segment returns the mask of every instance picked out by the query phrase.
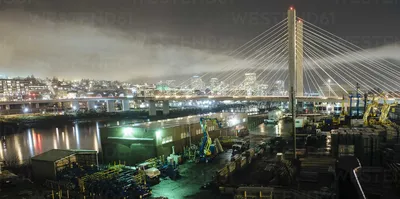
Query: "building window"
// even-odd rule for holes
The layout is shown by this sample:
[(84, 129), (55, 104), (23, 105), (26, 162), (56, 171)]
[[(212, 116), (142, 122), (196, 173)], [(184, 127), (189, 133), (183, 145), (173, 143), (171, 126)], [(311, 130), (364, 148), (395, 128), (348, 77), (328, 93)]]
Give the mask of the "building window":
[(186, 132), (182, 132), (184, 133), (181, 133), (181, 139), (183, 139), (189, 136), (188, 135)]
[(197, 129), (196, 131), (196, 135), (200, 135), (202, 131), (200, 130), (202, 129)]
[(162, 138), (162, 144), (168, 143), (173, 141), (173, 137), (171, 136), (166, 137)]

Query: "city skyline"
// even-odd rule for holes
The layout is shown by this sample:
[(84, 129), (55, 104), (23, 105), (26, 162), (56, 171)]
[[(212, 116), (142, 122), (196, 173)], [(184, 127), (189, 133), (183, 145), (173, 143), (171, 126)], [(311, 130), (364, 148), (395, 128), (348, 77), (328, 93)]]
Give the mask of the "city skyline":
[[(193, 76), (190, 80), (189, 84), (170, 79), (166, 80), (161, 80), (156, 83), (139, 83), (110, 80), (94, 80), (90, 79), (72, 80), (63, 80), (56, 77), (46, 78), (37, 78), (32, 75), (27, 77), (9, 78), (4, 77), (0, 78), (0, 101), (27, 100), (38, 100), (61, 99), (75, 98), (96, 97), (113, 97), (171, 95), (207, 95), (224, 96), (235, 95), (258, 96), (288, 96), (287, 82), (281, 79), (266, 85), (266, 81), (261, 81), (257, 79), (257, 73), (245, 73), (241, 75), (240, 81), (234, 83), (224, 82), (217, 78), (204, 79), (200, 76)], [(325, 84), (321, 90), (314, 90), (310, 91), (308, 88), (304, 91), (306, 96), (321, 96), (325, 95), (330, 97), (343, 95), (341, 88), (337, 85), (330, 83), (330, 85)], [(349, 91), (353, 90), (350, 86), (345, 88)]]

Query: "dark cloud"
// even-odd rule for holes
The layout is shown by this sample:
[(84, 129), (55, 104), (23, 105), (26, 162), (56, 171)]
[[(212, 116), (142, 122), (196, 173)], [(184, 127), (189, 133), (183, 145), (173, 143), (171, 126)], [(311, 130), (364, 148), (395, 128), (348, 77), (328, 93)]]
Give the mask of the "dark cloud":
[[(345, 38), (355, 38), (360, 46), (371, 48), (395, 42), (400, 34), (399, 21), (400, 1), (369, 1), (339, 0), (325, 1), (309, 0), (305, 1), (215, 0), (118, 0), (114, 1), (104, 0), (57, 0), (53, 1), (43, 0), (0, 0), (0, 66), (5, 74), (11, 76), (17, 75), (58, 76), (70, 79), (81, 78), (110, 79), (126, 80), (133, 79), (159, 78), (219, 71), (227, 66), (237, 63), (237, 59), (224, 55), (236, 48), (284, 18), (288, 5), (295, 5), (299, 16), (312, 23)], [(376, 38), (384, 38), (384, 42), (376, 43)]]

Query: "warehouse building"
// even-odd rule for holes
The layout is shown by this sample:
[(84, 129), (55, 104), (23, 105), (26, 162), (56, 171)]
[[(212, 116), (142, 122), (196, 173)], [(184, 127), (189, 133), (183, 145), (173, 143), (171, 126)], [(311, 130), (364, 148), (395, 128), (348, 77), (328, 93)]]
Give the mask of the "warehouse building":
[(199, 121), (201, 117), (219, 118), (223, 125), (222, 130), (215, 124), (208, 122), (208, 131), (212, 139), (222, 136), (229, 136), (236, 135), (237, 130), (247, 128), (247, 114), (243, 113), (218, 113), (212, 114), (192, 116), (148, 122), (122, 126), (105, 127), (100, 129), (100, 133), (102, 149), (102, 159), (105, 164), (109, 163), (120, 162), (129, 165), (133, 165), (140, 162), (154, 157), (167, 156), (174, 150), (175, 153), (182, 153), (185, 147), (188, 147), (192, 144), (198, 145), (203, 136)]
[(38, 155), (31, 158), (33, 175), (35, 181), (56, 180), (57, 173), (65, 168), (70, 167), (74, 162), (81, 166), (91, 166), (95, 165), (98, 166), (98, 158), (97, 151), (93, 150), (71, 150), (54, 149)]

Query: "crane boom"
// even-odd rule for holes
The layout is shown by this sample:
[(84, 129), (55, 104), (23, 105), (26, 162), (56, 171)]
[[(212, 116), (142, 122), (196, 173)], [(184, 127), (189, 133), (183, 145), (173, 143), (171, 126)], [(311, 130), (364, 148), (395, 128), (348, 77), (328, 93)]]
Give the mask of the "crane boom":
[(385, 98), (384, 103), (384, 104), (381, 110), (381, 114), (379, 118), (379, 123), (384, 125), (387, 124), (391, 124), (390, 120), (388, 119), (388, 115), (390, 111), (391, 108), (396, 106), (399, 104), (396, 102), (392, 104), (388, 104)]
[(368, 104), (367, 108), (364, 113), (363, 119), (364, 123), (364, 125), (367, 125), (365, 126), (369, 125), (369, 121), (368, 117), (370, 116), (371, 109), (374, 107), (378, 107), (378, 103), (376, 101), (374, 96), (370, 104)]
[(203, 140), (199, 151), (200, 153), (200, 157), (202, 158), (206, 156), (211, 155), (210, 148), (210, 146), (212, 142), (207, 130), (207, 121), (211, 121), (215, 122), (218, 126), (220, 128), (222, 128), (222, 126), (218, 119), (216, 118), (200, 118), (200, 125), (202, 129), (203, 133)]

